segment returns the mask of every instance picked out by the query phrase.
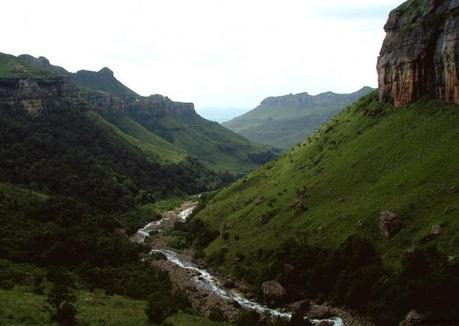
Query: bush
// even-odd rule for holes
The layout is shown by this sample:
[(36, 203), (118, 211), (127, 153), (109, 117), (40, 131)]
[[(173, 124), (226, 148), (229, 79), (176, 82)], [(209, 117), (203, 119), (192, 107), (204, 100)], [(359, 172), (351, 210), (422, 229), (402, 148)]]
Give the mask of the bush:
[(222, 322), (226, 320), (222, 310), (217, 306), (213, 306), (210, 310), (209, 316), (208, 317), (210, 320), (218, 322)]
[(51, 316), (51, 320), (57, 322), (58, 324), (68, 326), (76, 324), (76, 320), (77, 308), (75, 303), (77, 298), (73, 295), (71, 295), (67, 287), (61, 284), (55, 284), (51, 290), (48, 295), (47, 303), (44, 308), (49, 312)]

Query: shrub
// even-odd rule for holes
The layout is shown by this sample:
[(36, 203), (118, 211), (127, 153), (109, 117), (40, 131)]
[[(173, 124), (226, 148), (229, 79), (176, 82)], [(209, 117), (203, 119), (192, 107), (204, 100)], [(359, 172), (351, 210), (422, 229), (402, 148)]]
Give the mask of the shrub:
[(54, 321), (61, 325), (67, 326), (76, 324), (76, 320), (77, 308), (75, 303), (76, 301), (76, 297), (70, 293), (67, 287), (61, 284), (55, 284), (49, 293), (48, 296), (45, 307), (46, 310), (50, 313), (52, 321)]

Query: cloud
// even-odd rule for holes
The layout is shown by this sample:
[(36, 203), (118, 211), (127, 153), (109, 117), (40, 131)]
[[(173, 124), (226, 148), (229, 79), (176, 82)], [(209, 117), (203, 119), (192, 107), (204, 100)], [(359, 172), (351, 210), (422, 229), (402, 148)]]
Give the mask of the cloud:
[(196, 102), (197, 106), (222, 107), (254, 107), (266, 96), (306, 91), (314, 93), (330, 90), (341, 92), (353, 91), (367, 84), (376, 85), (375, 63), (384, 35), (382, 28), (390, 10), (398, 5), (399, 1), (387, 0), (369, 1), (350, 0), (345, 2), (334, 0), (313, 1), (309, 0), (193, 0), (169, 0), (91, 1), (23, 0), (3, 2), (0, 7), (4, 14), (0, 26), (5, 32), (2, 37), (2, 51), (15, 54), (27, 53), (46, 56), (53, 62), (73, 71), (84, 69), (98, 70), (104, 66), (109, 66), (120, 80), (141, 94), (161, 93), (177, 100)]

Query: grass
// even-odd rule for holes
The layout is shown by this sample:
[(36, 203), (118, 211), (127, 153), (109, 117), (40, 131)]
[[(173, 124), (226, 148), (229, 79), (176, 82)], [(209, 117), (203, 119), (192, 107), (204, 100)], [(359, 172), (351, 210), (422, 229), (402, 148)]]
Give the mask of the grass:
[[(119, 296), (108, 296), (98, 291), (94, 292), (76, 291), (77, 299), (78, 313), (77, 318), (81, 325), (123, 325), (130, 326), (147, 324), (147, 318), (144, 312), (145, 302), (140, 300), (135, 300)], [(0, 317), (0, 325), (51, 325), (49, 314), (44, 310), (43, 306), (46, 300), (46, 296), (34, 294), (30, 292), (25, 288), (16, 287), (14, 290), (6, 290), (0, 289)]]
[(27, 64), (23, 61), (11, 55), (0, 53), (0, 78), (29, 78), (48, 79), (54, 77), (52, 73), (38, 69), (38, 68), (31, 66)]
[(277, 148), (281, 148), (287, 150), (299, 142), (303, 141), (305, 137), (310, 135), (331, 117), (358, 98), (371, 92), (371, 88), (365, 88), (353, 94), (340, 94), (326, 93), (313, 96), (306, 94), (289, 95), (264, 101), (256, 108), (243, 115), (225, 123), (223, 125), (232, 130), (242, 135), (252, 141), (259, 143), (269, 144)]
[(178, 163), (184, 160), (186, 156), (185, 152), (177, 148), (163, 139), (149, 132), (135, 122), (127, 118), (123, 119), (123, 125), (128, 127), (128, 132), (123, 132), (120, 128), (112, 124), (99, 115), (96, 111), (88, 111), (86, 115), (99, 125), (112, 132), (130, 144), (136, 147), (143, 152), (147, 159), (154, 162), (160, 162), (164, 164)]
[[(259, 165), (252, 161), (249, 155), (259, 153), (267, 152), (271, 150), (270, 146), (260, 145), (252, 143), (241, 136), (223, 127), (218, 123), (208, 121), (195, 114), (183, 115), (184, 116), (169, 114), (155, 119), (156, 128), (158, 129), (161, 136), (181, 149), (186, 150), (189, 155), (198, 158), (208, 168), (214, 171), (219, 172), (227, 171), (234, 174), (240, 174), (252, 170)], [(143, 125), (149, 130), (148, 124)]]
[[(223, 268), (231, 274), (235, 256), (240, 251), (251, 257), (256, 268), (256, 250), (276, 249), (286, 239), (295, 238), (317, 247), (336, 248), (352, 235), (367, 237), (376, 244), (387, 267), (395, 270), (399, 268), (400, 257), (407, 248), (423, 246), (423, 238), (428, 235), (433, 225), (440, 224), (444, 229), (444, 233), (434, 241), (440, 251), (451, 256), (459, 256), (459, 194), (454, 189), (459, 187), (459, 130), (459, 110), (457, 106), (448, 105), (435, 101), (420, 101), (400, 110), (378, 103), (374, 94), (361, 100), (332, 119), (321, 130), (274, 162), (269, 163), (220, 192), (197, 217), (209, 222), (212, 228), (229, 233), (228, 241), (220, 237), (205, 250), (208, 255), (217, 252), (223, 247), (229, 248)], [(388, 209), (396, 211), (401, 217), (403, 224), (402, 230), (390, 239), (383, 238), (377, 228), (380, 212)], [(293, 208), (292, 204), (302, 197), (298, 194), (304, 187), (309, 195), (303, 200), (307, 209)], [(257, 205), (255, 201), (258, 196), (263, 196), (263, 202)], [(269, 222), (262, 222), (263, 216), (269, 216)]]
[[(108, 296), (100, 291), (91, 292), (85, 291), (75, 291), (74, 293), (77, 297), (77, 303), (78, 311), (77, 318), (79, 325), (141, 326), (152, 325), (148, 321), (144, 310), (146, 305), (145, 301), (132, 299), (118, 295)], [(0, 325), (17, 326), (25, 326), (58, 325), (51, 322), (48, 312), (43, 308), (46, 301), (46, 296), (33, 293), (25, 287), (17, 287), (11, 290), (0, 289)], [(161, 325), (168, 326), (208, 326), (229, 325), (226, 323), (214, 322), (202, 317), (181, 312), (171, 316), (164, 321)]]

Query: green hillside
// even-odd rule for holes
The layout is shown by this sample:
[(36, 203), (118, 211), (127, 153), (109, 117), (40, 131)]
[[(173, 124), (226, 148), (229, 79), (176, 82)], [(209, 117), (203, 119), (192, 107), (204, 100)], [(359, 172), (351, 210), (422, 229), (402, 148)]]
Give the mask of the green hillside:
[(30, 65), (26, 63), (26, 62), (11, 55), (0, 53), (0, 78), (15, 78), (28, 77), (32, 76), (38, 78), (48, 78), (53, 77), (53, 74)]
[[(116, 295), (112, 296), (107, 295), (100, 291), (93, 292), (81, 291), (75, 291), (77, 298), (77, 304), (79, 312), (77, 319), (80, 325), (100, 325), (123, 326), (144, 326), (148, 324), (147, 317), (144, 312), (146, 305), (146, 301), (130, 299), (126, 297)], [(25, 286), (9, 290), (0, 289), (0, 300), (2, 304), (0, 307), (0, 325), (19, 326), (30, 326), (57, 325), (51, 321), (48, 314), (43, 307), (46, 301), (46, 296), (40, 295), (33, 293), (33, 289)], [(226, 325), (226, 323), (214, 322), (202, 317), (189, 314), (183, 312), (179, 312), (166, 319), (161, 325), (168, 326), (211, 326)]]
[[(226, 171), (238, 174), (246, 172), (273, 158), (274, 155), (270, 146), (258, 145), (250, 142), (241, 136), (223, 127), (218, 123), (209, 121), (201, 117), (195, 113), (194, 109), (190, 108), (184, 111), (164, 110), (163, 112), (154, 109), (154, 103), (150, 110), (137, 110), (133, 109), (129, 110), (129, 117), (148, 130), (158, 135), (177, 147), (185, 151), (190, 155), (199, 159), (208, 168), (218, 172), (222, 172)], [(165, 99), (166, 103), (171, 100)]]
[(243, 174), (274, 158), (276, 154), (270, 146), (256, 144), (214, 122), (209, 121), (199, 116), (195, 111), (193, 103), (183, 103), (175, 102), (162, 95), (154, 95), (147, 97), (140, 96), (117, 80), (110, 69), (104, 68), (97, 72), (93, 71), (82, 70), (74, 74), (69, 73), (63, 68), (51, 65), (46, 58), (35, 58), (29, 55), (22, 55), (19, 60), (31, 66), (67, 76), (79, 87), (81, 93), (100, 115), (104, 119), (125, 133), (123, 137), (140, 149), (149, 157), (155, 157), (165, 162), (180, 162), (188, 156), (198, 159), (206, 168), (218, 173), (228, 172), (234, 175)]
[[(434, 300), (448, 297), (450, 292), (436, 296), (441, 287), (437, 278), (452, 278), (454, 267), (447, 267), (446, 256), (455, 257), (459, 256), (459, 164), (458, 130), (459, 112), (458, 107), (431, 100), (419, 101), (399, 110), (377, 102), (375, 93), (362, 99), (333, 118), (315, 134), (274, 162), (269, 163), (217, 194), (197, 216), (219, 231), (221, 236), (206, 248), (207, 259), (237, 277), (243, 277), (254, 286), (276, 275), (276, 262), (293, 264), (300, 279), (287, 281), (290, 286), (301, 288), (305, 295), (317, 295), (314, 288), (338, 304), (347, 304), (374, 314), (379, 308), (378, 319), (382, 314), (392, 322), (417, 305), (440, 310)], [(400, 217), (402, 225), (401, 230), (389, 238), (383, 237), (377, 225), (382, 211), (392, 211)], [(426, 280), (415, 279), (398, 284), (409, 272), (408, 251), (425, 269)], [(348, 254), (337, 260), (349, 246), (361, 246), (353, 239), (362, 239), (364, 260), (347, 264)], [(342, 270), (349, 268), (346, 281), (339, 281), (343, 276), (328, 274), (333, 265)], [(439, 236), (431, 236), (431, 228), (439, 224), (443, 230)], [(356, 289), (368, 288), (379, 295), (376, 300), (368, 293), (360, 293)], [(434, 260), (441, 277), (427, 272)], [(385, 281), (388, 288), (381, 290), (383, 275), (394, 275)], [(311, 281), (315, 271), (323, 277), (322, 281)], [(459, 282), (448, 279), (451, 287), (457, 289)], [(350, 257), (358, 257), (358, 250), (354, 248)], [(300, 252), (298, 257), (289, 256), (290, 252)], [(437, 250), (441, 259), (429, 253)], [(356, 265), (363, 264), (366, 269), (360, 271)], [(370, 282), (371, 286), (364, 286), (358, 282)], [(357, 292), (362, 301), (352, 298)], [(413, 284), (425, 286), (422, 291)], [(336, 284), (332, 290), (326, 284)], [(400, 306), (396, 308), (384, 300)], [(300, 295), (294, 287), (291, 292)], [(370, 309), (369, 304), (377, 305)]]
[(104, 67), (104, 68), (97, 72), (82, 70), (76, 73), (71, 75), (71, 78), (74, 83), (84, 89), (91, 90), (96, 90), (110, 93), (121, 98), (122, 99), (135, 98), (139, 96), (133, 91), (128, 88), (120, 82), (115, 78), (112, 71), (108, 68)]
[(253, 141), (258, 143), (267, 144), (286, 150), (298, 143), (302, 141), (316, 130), (332, 116), (341, 110), (346, 106), (372, 91), (368, 86), (354, 93), (350, 94), (338, 94), (329, 92), (313, 96), (306, 93), (267, 98), (256, 108), (230, 121), (223, 123), (224, 126)]
[(160, 162), (164, 164), (178, 163), (184, 161), (186, 157), (186, 152), (169, 143), (163, 139), (148, 131), (143, 127), (134, 121), (126, 117), (122, 117), (116, 126), (104, 119), (95, 111), (90, 111), (86, 113), (93, 121), (113, 132), (142, 151), (146, 157), (155, 162)]

